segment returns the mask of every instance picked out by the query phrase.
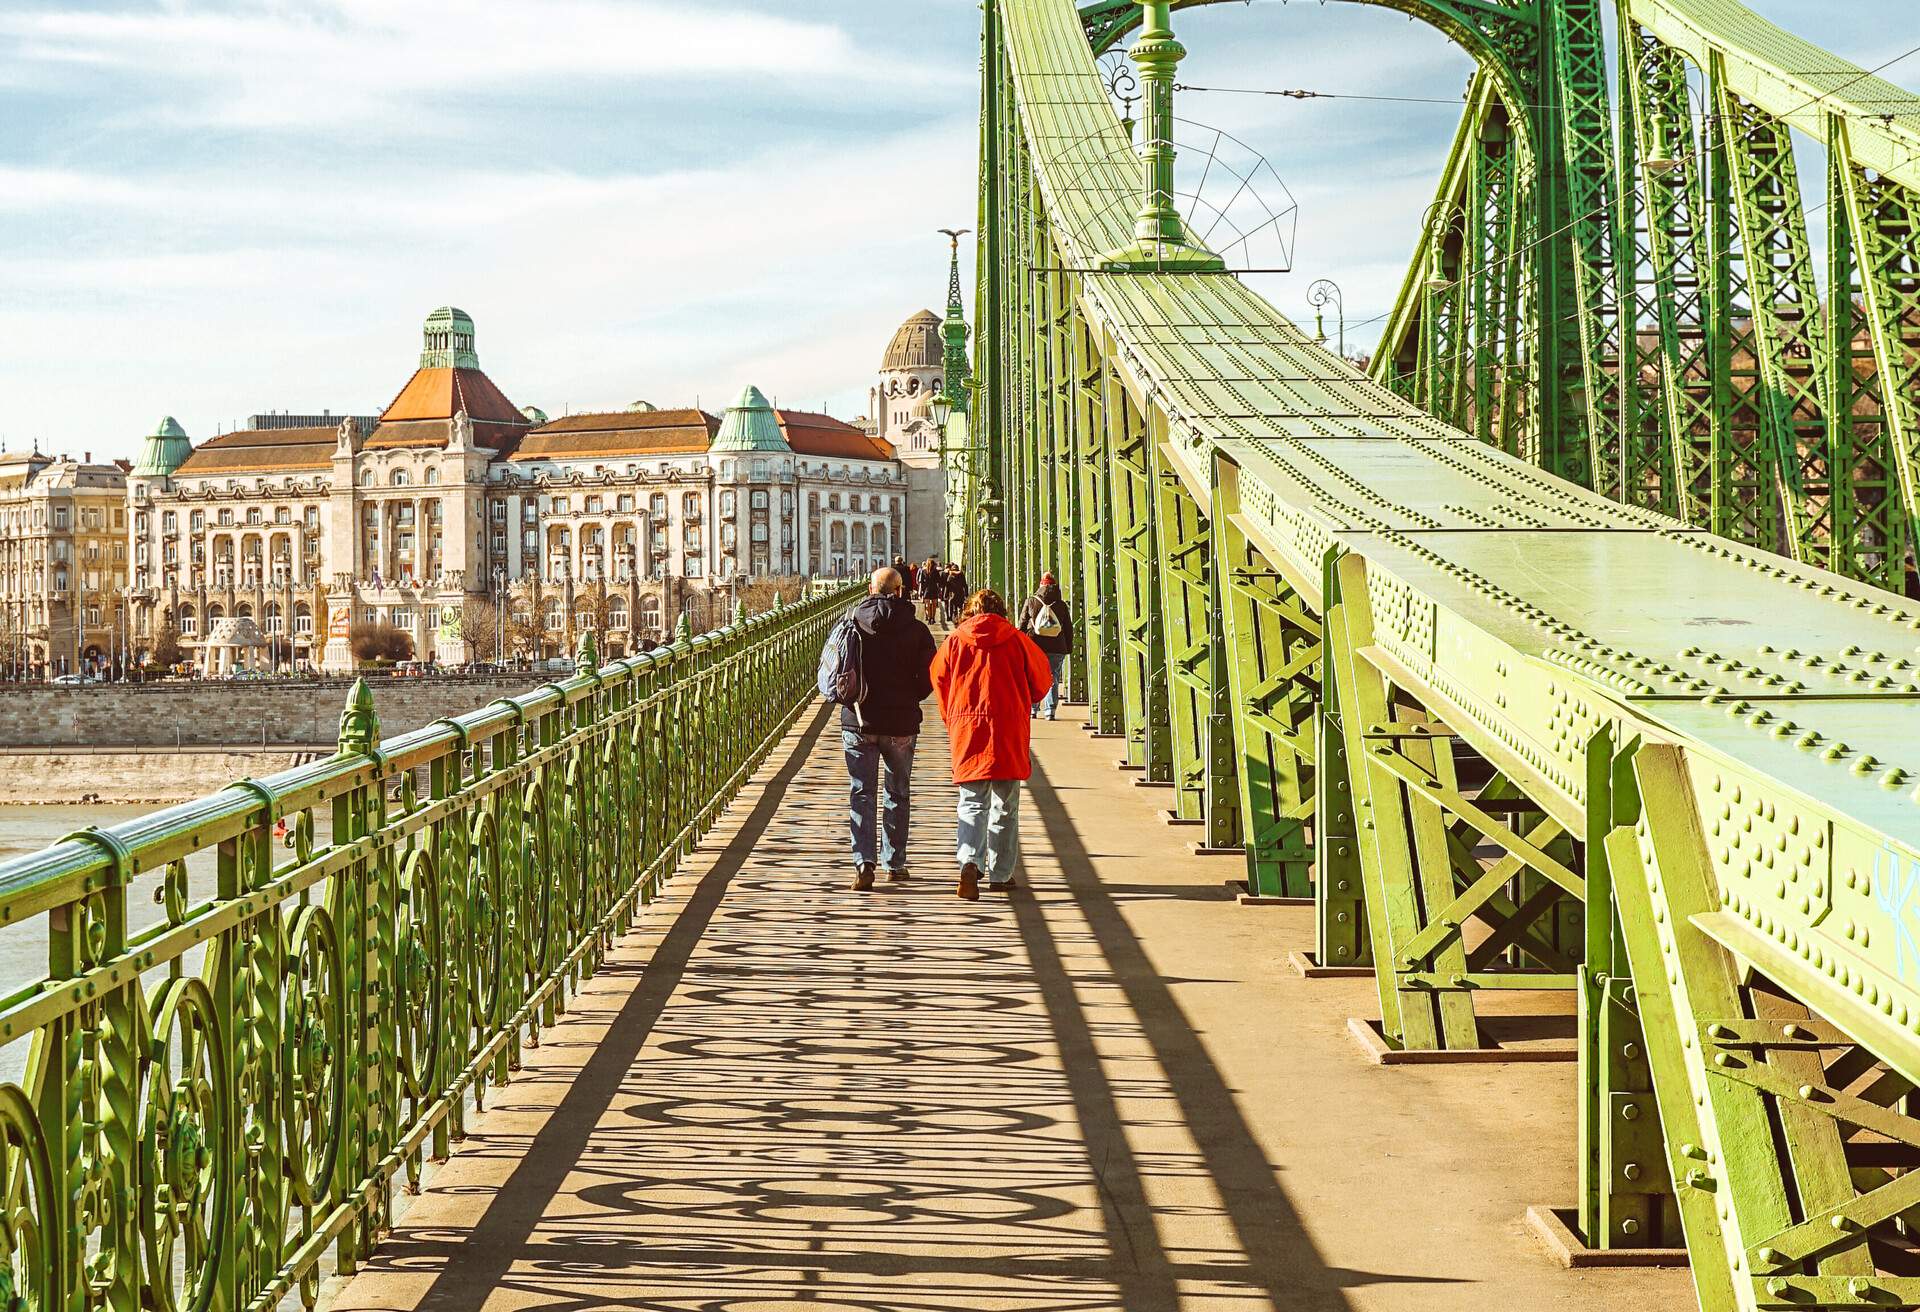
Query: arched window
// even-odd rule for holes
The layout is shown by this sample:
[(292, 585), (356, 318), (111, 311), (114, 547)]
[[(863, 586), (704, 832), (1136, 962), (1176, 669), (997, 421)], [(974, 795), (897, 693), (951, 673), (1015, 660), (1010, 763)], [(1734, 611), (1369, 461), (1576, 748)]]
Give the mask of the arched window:
[(249, 603), (242, 602), (237, 605), (235, 615), (237, 619), (245, 619), (250, 620), (254, 618), (252, 607)]
[(283, 618), (280, 606), (275, 602), (268, 602), (264, 608), (264, 631), (269, 634), (276, 635), (283, 633)]
[(914, 396), (918, 394), (920, 387), (919, 379), (915, 378), (909, 380), (907, 391), (908, 396)]
[(310, 635), (313, 631), (313, 616), (310, 606), (303, 601), (295, 604), (293, 620), (293, 632), (297, 635)]
[(865, 524), (856, 523), (851, 526), (851, 549), (856, 555), (867, 551), (867, 529)]
[(661, 631), (661, 605), (659, 597), (650, 595), (642, 598), (640, 604), (640, 619), (642, 632), (649, 635), (658, 635)]
[(198, 631), (198, 623), (196, 613), (193, 607), (187, 606), (181, 609), (177, 622), (178, 631), (184, 636), (195, 636)]
[(207, 608), (206, 619), (210, 631), (215, 622), (225, 618), (224, 608), (218, 604), (212, 604)]
[(430, 467), (425, 471), (424, 480), (425, 484), (430, 485), (437, 485), (440, 481), (439, 470), (435, 467)]
[(389, 480), (389, 485), (395, 487), (407, 486), (409, 482), (408, 473), (403, 469), (394, 469), (390, 475)]
[(610, 600), (607, 612), (607, 625), (610, 630), (623, 631), (628, 628), (628, 611), (625, 599), (616, 597)]
[(564, 610), (560, 598), (549, 598), (545, 606), (544, 627), (551, 632), (558, 632), (564, 627)]

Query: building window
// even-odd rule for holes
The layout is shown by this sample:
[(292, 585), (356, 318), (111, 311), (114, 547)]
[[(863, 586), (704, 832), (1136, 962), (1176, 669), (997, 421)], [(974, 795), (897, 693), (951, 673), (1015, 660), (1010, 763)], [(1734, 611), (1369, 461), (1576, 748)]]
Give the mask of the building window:
[(630, 494), (620, 494), (616, 502), (616, 508), (619, 513), (631, 513), (635, 508), (635, 497)]
[(736, 512), (736, 494), (731, 490), (726, 490), (721, 493), (720, 500), (720, 514), (724, 517), (732, 517)]
[(389, 480), (389, 486), (396, 487), (403, 487), (409, 485), (409, 477), (405, 469), (394, 469), (390, 475)]
[(494, 501), (490, 507), (490, 515), (493, 523), (504, 523), (506, 519), (506, 503), (502, 501)]
[(319, 524), (319, 507), (311, 505), (305, 508), (304, 516), (305, 524), (308, 529), (317, 531)]
[(235, 522), (233, 509), (223, 508), (218, 513), (218, 524), (221, 526), (233, 526)]
[(263, 513), (260, 507), (250, 507), (246, 513), (246, 523), (251, 526), (260, 526), (263, 522)]
[(396, 608), (392, 613), (392, 622), (394, 626), (402, 628), (411, 628), (414, 622), (414, 615), (410, 608)]
[(545, 611), (544, 626), (548, 631), (557, 632), (563, 628), (564, 622), (564, 613), (561, 601), (557, 598), (548, 599)]
[(656, 520), (664, 520), (668, 514), (668, 502), (665, 493), (655, 493), (650, 497), (649, 506), (649, 512)]
[(313, 630), (313, 618), (310, 607), (305, 603), (298, 603), (294, 612), (293, 630), (296, 635), (310, 635)]
[(768, 493), (764, 490), (756, 490), (751, 493), (750, 505), (753, 510), (762, 511), (767, 510), (769, 503)]
[(598, 514), (603, 512), (603, 498), (597, 494), (585, 498), (585, 512), (589, 514)]
[(195, 611), (190, 607), (182, 609), (178, 622), (179, 632), (184, 636), (196, 636), (198, 629), (198, 621)]
[(435, 467), (429, 467), (425, 473), (424, 482), (428, 485), (437, 485), (440, 481), (439, 470)]
[(570, 497), (554, 497), (551, 501), (551, 509), (553, 513), (560, 514), (570, 513)]
[(203, 511), (196, 510), (191, 512), (190, 525), (192, 531), (199, 532), (205, 528), (205, 515)]

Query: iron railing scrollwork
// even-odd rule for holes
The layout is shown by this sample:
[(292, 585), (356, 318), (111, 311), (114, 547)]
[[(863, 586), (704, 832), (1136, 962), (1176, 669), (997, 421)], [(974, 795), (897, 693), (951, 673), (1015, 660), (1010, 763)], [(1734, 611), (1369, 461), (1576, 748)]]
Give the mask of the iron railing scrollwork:
[(24, 946), (44, 926), (48, 967), (0, 999), (0, 1050), (23, 1075), (0, 1086), (0, 1304), (10, 1308), (226, 1311), (316, 1300), (326, 1255), (351, 1274), (390, 1223), (393, 1189), (418, 1189), (423, 1159), (438, 1159), (600, 959), (807, 703), (824, 633), (849, 598), (829, 593), (601, 668), (587, 645), (572, 677), (382, 743), (366, 686), (349, 695), (336, 756), (104, 830), (92, 829), (0, 865), (0, 930)]

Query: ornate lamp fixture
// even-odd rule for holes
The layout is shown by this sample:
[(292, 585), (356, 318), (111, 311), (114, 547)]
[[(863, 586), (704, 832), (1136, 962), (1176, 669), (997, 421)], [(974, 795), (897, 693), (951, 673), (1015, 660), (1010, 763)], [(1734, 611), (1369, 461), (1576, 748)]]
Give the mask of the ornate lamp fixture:
[(1133, 243), (1101, 258), (1101, 269), (1106, 272), (1221, 272), (1225, 267), (1224, 260), (1190, 238), (1174, 202), (1174, 133), (1173, 90), (1177, 66), (1188, 52), (1173, 36), (1170, 17), (1171, 0), (1142, 0), (1144, 29), (1128, 55), (1137, 66), (1143, 91), (1144, 141), (1141, 150), (1145, 192), (1135, 223)]

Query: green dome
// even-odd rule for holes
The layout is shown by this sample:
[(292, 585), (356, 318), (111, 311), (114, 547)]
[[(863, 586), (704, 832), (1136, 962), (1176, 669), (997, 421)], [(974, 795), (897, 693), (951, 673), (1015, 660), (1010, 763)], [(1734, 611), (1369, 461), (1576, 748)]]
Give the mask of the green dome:
[(423, 326), (423, 349), (420, 368), (455, 368), (478, 369), (474, 322), (466, 312), (451, 306), (442, 306), (428, 315)]
[(749, 385), (743, 391), (735, 405), (728, 408), (710, 450), (717, 451), (787, 452), (791, 450), (781, 430), (778, 419), (764, 394), (756, 387)]
[(542, 426), (549, 422), (549, 415), (537, 406), (528, 405), (522, 408), (522, 413), (534, 426)]
[(166, 416), (157, 426), (155, 431), (144, 439), (141, 452), (132, 470), (133, 475), (161, 477), (169, 476), (185, 461), (192, 450), (191, 441), (182, 426), (171, 416)]

